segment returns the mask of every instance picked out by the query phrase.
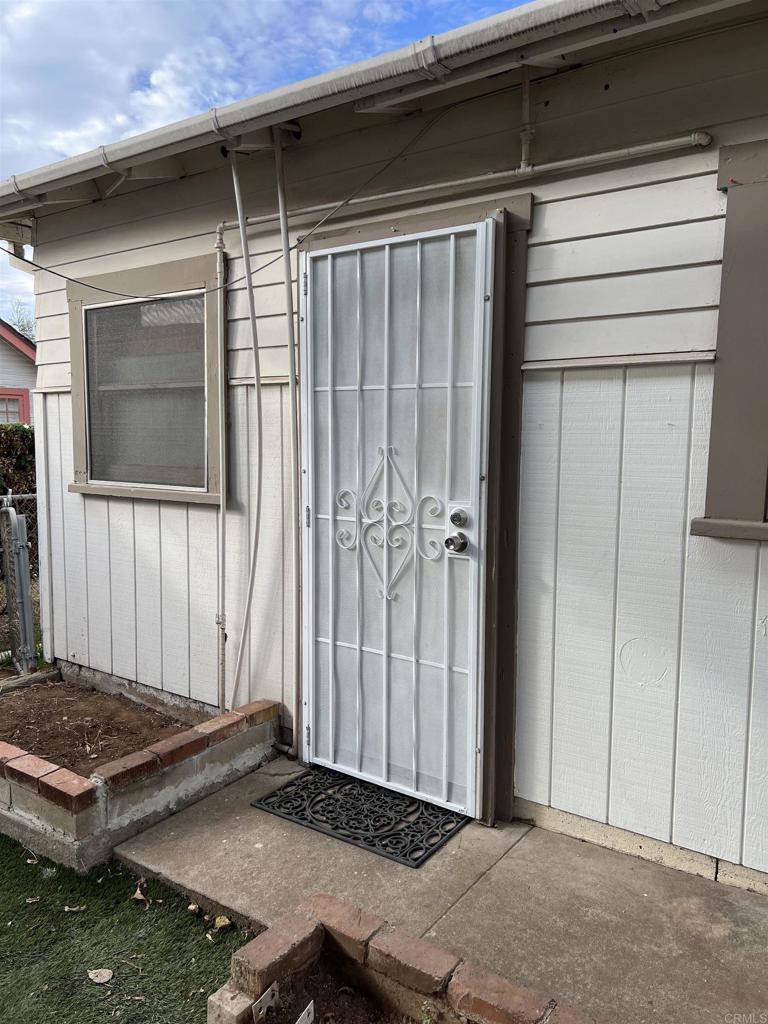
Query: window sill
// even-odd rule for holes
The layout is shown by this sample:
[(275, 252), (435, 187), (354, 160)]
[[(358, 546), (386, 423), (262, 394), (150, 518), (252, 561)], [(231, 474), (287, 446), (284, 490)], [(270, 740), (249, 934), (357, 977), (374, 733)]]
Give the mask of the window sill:
[(132, 485), (81, 483), (72, 482), (68, 486), (68, 491), (72, 493), (134, 499), (145, 499), (159, 501), (173, 501), (187, 503), (220, 504), (220, 495), (215, 493), (190, 490)]
[(691, 535), (737, 540), (768, 541), (768, 522), (764, 522), (730, 519), (706, 518), (698, 518), (691, 521)]

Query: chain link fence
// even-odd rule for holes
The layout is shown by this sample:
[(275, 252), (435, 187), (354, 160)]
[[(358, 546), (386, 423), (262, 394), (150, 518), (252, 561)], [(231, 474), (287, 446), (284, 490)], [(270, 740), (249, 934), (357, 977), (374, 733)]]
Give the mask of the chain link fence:
[[(32, 614), (35, 651), (39, 652), (42, 639), (40, 620), (40, 596), (37, 499), (35, 494), (14, 495), (2, 496), (2, 504), (10, 504), (18, 516), (25, 516), (29, 558), (30, 589), (32, 600)], [(19, 610), (14, 601), (18, 581), (6, 580), (5, 559), (0, 556), (0, 669), (14, 669), (14, 662), (12, 651), (16, 649), (18, 642), (17, 638)]]

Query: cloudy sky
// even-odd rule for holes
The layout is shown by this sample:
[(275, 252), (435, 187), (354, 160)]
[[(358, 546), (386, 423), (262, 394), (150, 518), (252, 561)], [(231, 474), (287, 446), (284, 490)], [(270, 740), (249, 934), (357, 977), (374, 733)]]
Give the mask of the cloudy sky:
[[(0, 0), (0, 178), (24, 171), (348, 63), (516, 6), (519, 0), (211, 0)], [(15, 299), (30, 300), (31, 278), (8, 268), (6, 258), (0, 255), (0, 316), (5, 316)]]

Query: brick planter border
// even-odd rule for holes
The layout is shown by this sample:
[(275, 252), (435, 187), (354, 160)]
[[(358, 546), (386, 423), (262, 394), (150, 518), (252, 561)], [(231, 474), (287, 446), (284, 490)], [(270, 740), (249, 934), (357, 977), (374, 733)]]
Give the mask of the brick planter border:
[(110, 858), (113, 848), (125, 839), (252, 770), (274, 757), (273, 744), (278, 728), (279, 704), (261, 699), (235, 709), (95, 769), (89, 779), (40, 758), (16, 746), (0, 741), (0, 830), (42, 854), (81, 871)]
[(251, 1006), (274, 981), (283, 982), (309, 968), (324, 951), (332, 954), (339, 973), (370, 994), (391, 1010), (408, 1015), (417, 1021), (426, 1019), (455, 1024), (590, 1024), (589, 1019), (551, 997), (517, 985), (420, 938), (413, 937), (348, 902), (321, 892), (233, 954), (231, 979), (208, 1001), (208, 1024), (243, 1024), (252, 1020)]

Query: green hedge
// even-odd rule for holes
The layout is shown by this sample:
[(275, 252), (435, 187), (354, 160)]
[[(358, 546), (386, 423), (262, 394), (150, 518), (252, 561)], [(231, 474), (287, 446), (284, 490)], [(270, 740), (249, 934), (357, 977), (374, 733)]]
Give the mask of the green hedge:
[(0, 424), (0, 493), (5, 494), (9, 490), (16, 494), (36, 492), (34, 431), (32, 427), (24, 424)]

